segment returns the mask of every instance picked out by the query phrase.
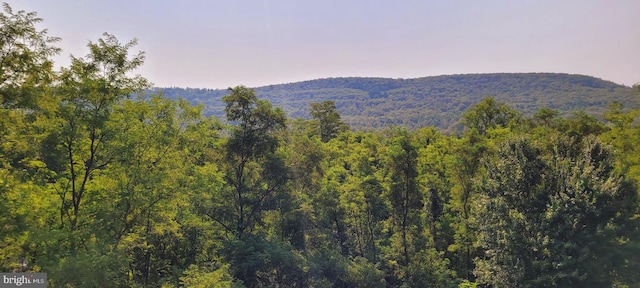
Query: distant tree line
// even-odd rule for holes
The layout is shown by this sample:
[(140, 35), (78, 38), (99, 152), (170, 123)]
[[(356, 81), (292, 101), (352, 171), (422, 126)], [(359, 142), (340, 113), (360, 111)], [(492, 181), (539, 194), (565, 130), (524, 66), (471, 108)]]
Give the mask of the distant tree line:
[[(355, 130), (373, 130), (395, 125), (406, 127), (411, 130), (429, 126), (458, 133), (461, 129), (458, 121), (465, 110), (485, 97), (492, 96), (495, 100), (508, 103), (529, 118), (541, 108), (557, 109), (562, 117), (570, 117), (574, 111), (582, 111), (602, 121), (609, 103), (616, 100), (628, 109), (638, 109), (637, 89), (616, 84), (589, 76), (554, 73), (499, 73), (438, 76), (413, 79), (365, 78), (332, 78), (269, 86), (255, 88), (256, 94), (282, 108), (289, 117), (310, 119), (309, 102), (333, 101), (344, 122)], [(184, 88), (171, 87), (161, 89), (167, 97), (174, 99), (181, 97), (190, 101), (194, 104), (204, 104), (204, 115), (224, 118), (224, 105), (221, 99), (227, 92), (223, 90)]]

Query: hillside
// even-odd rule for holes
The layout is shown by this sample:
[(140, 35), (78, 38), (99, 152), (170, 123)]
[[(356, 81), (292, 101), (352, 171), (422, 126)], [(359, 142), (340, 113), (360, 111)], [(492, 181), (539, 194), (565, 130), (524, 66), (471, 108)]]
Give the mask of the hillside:
[[(505, 102), (527, 115), (535, 113), (539, 108), (544, 107), (560, 110), (565, 116), (576, 110), (582, 110), (592, 115), (599, 116), (606, 110), (609, 103), (614, 100), (622, 103), (629, 108), (638, 106), (638, 93), (632, 88), (589, 76), (552, 73), (501, 73), (497, 74), (471, 74), (438, 76), (410, 79), (368, 78), (333, 78), (313, 80), (287, 84), (273, 85), (254, 88), (259, 98), (266, 99), (285, 110), (291, 118), (306, 118), (309, 103), (333, 100), (345, 121), (353, 128), (359, 129), (374, 128), (392, 124), (413, 128), (432, 125), (442, 129), (454, 127), (463, 111), (486, 96), (493, 96), (496, 100)], [(228, 94), (228, 90), (197, 89), (191, 88), (157, 88), (164, 91), (165, 95), (172, 98), (181, 97), (195, 103), (205, 104), (205, 114), (222, 117), (223, 113), (222, 96)]]

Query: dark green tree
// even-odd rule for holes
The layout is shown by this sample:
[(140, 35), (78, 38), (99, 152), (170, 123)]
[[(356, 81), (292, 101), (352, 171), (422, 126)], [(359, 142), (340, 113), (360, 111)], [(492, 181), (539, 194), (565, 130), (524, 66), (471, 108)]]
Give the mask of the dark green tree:
[(280, 240), (273, 228), (282, 225), (287, 219), (284, 215), (296, 207), (288, 207), (292, 202), (288, 183), (291, 177), (290, 168), (285, 165), (285, 156), (278, 148), (282, 145), (286, 122), (285, 112), (278, 108), (273, 108), (269, 102), (257, 99), (253, 90), (242, 86), (229, 89), (230, 93), (222, 99), (226, 104), (225, 112), (230, 125), (229, 130), (230, 135), (222, 147), (223, 156), (220, 160), (222, 165), (223, 183), (219, 190), (210, 192), (213, 196), (207, 206), (202, 209), (209, 218), (225, 231), (226, 235), (220, 251), (226, 262), (230, 264), (230, 273), (250, 287), (272, 287), (278, 285), (284, 285), (288, 287), (302, 287), (304, 283), (304, 274), (300, 259), (288, 242)]
[(568, 136), (573, 137), (582, 138), (591, 135), (599, 135), (609, 130), (609, 128), (593, 116), (588, 114), (583, 111), (578, 111), (573, 113), (572, 117), (563, 121), (563, 125), (561, 131)]
[(228, 89), (231, 93), (222, 99), (226, 104), (225, 112), (228, 120), (232, 125), (229, 138), (224, 148), (226, 169), (224, 179), (226, 185), (220, 198), (221, 202), (211, 209), (209, 216), (226, 230), (241, 239), (247, 234), (254, 230), (256, 224), (260, 223), (264, 211), (275, 209), (276, 199), (283, 195), (286, 183), (290, 177), (289, 170), (284, 164), (284, 159), (275, 152), (280, 145), (279, 132), (286, 128), (286, 120), (285, 113), (279, 108), (273, 108), (269, 102), (257, 99), (252, 89), (241, 86)]
[(340, 115), (337, 111), (334, 101), (323, 101), (325, 102), (311, 103), (310, 109), (309, 113), (312, 119), (316, 121), (318, 126), (318, 133), (320, 136), (322, 142), (327, 142), (336, 137), (340, 133), (348, 130), (348, 126), (342, 121)]
[(393, 254), (389, 256), (401, 266), (394, 272), (401, 281), (406, 282), (410, 276), (406, 269), (411, 261), (412, 256), (423, 247), (419, 244), (423, 230), (422, 211), (424, 203), (423, 193), (419, 188), (417, 179), (418, 175), (417, 166), (418, 151), (411, 141), (410, 134), (406, 131), (399, 131), (399, 135), (394, 137), (388, 148), (389, 189), (387, 196), (391, 206), (390, 224), (394, 234), (391, 238)]
[(476, 259), (476, 274), (479, 282), (496, 287), (608, 287), (625, 280), (622, 275), (627, 275), (628, 261), (633, 257), (628, 244), (638, 240), (630, 238), (630, 232), (637, 229), (631, 219), (637, 210), (637, 194), (634, 187), (613, 172), (612, 158), (608, 148), (592, 136), (579, 140), (558, 136), (551, 146), (541, 145), (525, 137), (515, 138), (502, 145), (497, 156), (485, 161), (486, 173), (480, 180), (482, 194), (476, 216), (479, 231), (478, 240), (485, 252), (483, 256)]

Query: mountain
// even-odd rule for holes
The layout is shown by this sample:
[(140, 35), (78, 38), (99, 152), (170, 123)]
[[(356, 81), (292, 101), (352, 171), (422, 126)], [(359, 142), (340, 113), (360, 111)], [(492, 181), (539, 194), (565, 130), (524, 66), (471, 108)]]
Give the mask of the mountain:
[[(280, 106), (292, 118), (307, 118), (309, 103), (333, 100), (344, 121), (356, 129), (376, 128), (391, 124), (414, 128), (426, 126), (435, 126), (442, 129), (447, 129), (455, 126), (461, 114), (470, 106), (489, 96), (506, 103), (529, 116), (536, 112), (539, 108), (546, 107), (559, 110), (563, 116), (569, 116), (572, 111), (581, 110), (598, 117), (606, 110), (611, 101), (618, 101), (628, 108), (637, 108), (639, 95), (636, 89), (589, 76), (554, 73), (498, 73), (496, 74), (471, 74), (438, 76), (409, 79), (369, 78), (329, 78), (286, 84), (264, 86), (255, 88), (256, 94), (259, 98), (269, 100), (275, 106)], [(172, 98), (181, 97), (195, 103), (202, 103), (205, 107), (205, 114), (222, 117), (224, 106), (220, 98), (228, 94), (227, 90), (183, 88), (156, 88), (163, 91), (164, 95)]]

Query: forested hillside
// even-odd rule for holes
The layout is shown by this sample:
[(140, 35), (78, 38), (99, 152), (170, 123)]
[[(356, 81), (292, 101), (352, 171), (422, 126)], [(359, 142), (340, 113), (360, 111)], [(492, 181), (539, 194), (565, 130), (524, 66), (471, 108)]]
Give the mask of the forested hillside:
[[(60, 52), (53, 37), (37, 27), (37, 14), (6, 9), (0, 16), (0, 214), (0, 272), (47, 272), (49, 287), (535, 287), (640, 287), (640, 214), (638, 196), (640, 173), (640, 126), (636, 120), (640, 111), (609, 102), (601, 120), (583, 112), (564, 117), (555, 107), (541, 108), (530, 116), (508, 103), (489, 97), (470, 102), (456, 121), (464, 127), (460, 134), (446, 134), (431, 126), (411, 128), (396, 127), (365, 131), (352, 131), (333, 101), (307, 100), (310, 119), (292, 119), (278, 106), (250, 88), (239, 86), (229, 89), (221, 99), (223, 118), (206, 116), (200, 106), (158, 95), (147, 95), (150, 83), (134, 71), (144, 63), (144, 53), (135, 53), (136, 41), (122, 43), (111, 34), (88, 44), (87, 56), (73, 57), (70, 66), (54, 71), (50, 57)], [(607, 85), (628, 90), (584, 76), (586, 83)]]
[[(441, 76), (412, 79), (362, 78), (343, 78), (321, 79), (289, 84), (275, 85), (255, 88), (256, 94), (282, 108), (292, 118), (308, 118), (308, 102), (334, 101), (345, 122), (355, 129), (379, 128), (390, 124), (403, 126), (412, 129), (428, 126), (433, 126), (443, 129), (454, 128), (462, 113), (473, 104), (485, 97), (492, 96), (497, 100), (508, 103), (528, 116), (532, 115), (539, 109), (543, 107), (559, 110), (562, 116), (568, 116), (575, 111), (583, 111), (600, 119), (610, 101), (617, 101), (629, 108), (637, 107), (638, 99), (632, 88), (588, 76), (551, 73), (503, 73), (499, 74), (474, 74)], [(160, 88), (170, 98), (182, 97), (194, 103), (205, 104), (205, 115), (223, 116), (224, 105), (221, 98), (229, 92), (225, 90), (182, 88)]]

